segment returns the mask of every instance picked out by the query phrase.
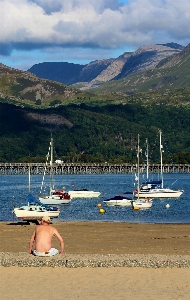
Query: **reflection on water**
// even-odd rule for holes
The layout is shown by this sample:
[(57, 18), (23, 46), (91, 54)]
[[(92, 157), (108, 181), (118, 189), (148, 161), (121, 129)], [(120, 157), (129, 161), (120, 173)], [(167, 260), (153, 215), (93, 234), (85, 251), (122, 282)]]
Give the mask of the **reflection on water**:
[[(153, 204), (151, 209), (134, 211), (131, 207), (108, 207), (102, 201), (116, 195), (120, 195), (127, 191), (132, 192), (134, 185), (134, 176), (130, 174), (124, 175), (117, 175), (58, 175), (54, 176), (54, 185), (56, 189), (65, 186), (67, 190), (76, 189), (87, 189), (101, 192), (102, 193), (98, 198), (90, 199), (73, 199), (69, 205), (62, 206), (58, 221), (105, 221), (141, 223), (190, 223), (190, 174), (164, 174), (166, 188), (167, 187), (172, 187), (174, 189), (184, 189), (183, 195), (178, 199), (162, 199), (153, 200)], [(0, 221), (13, 221), (12, 208), (17, 206), (27, 204), (28, 186), (28, 177), (25, 175), (0, 175)], [(41, 188), (42, 176), (38, 175), (32, 175), (31, 180), (30, 189), (32, 194), (37, 197)], [(46, 175), (46, 184), (43, 189), (47, 194), (49, 191), (49, 179)], [(105, 214), (100, 214), (97, 205), (100, 202), (105, 210)], [(170, 208), (166, 209), (166, 204), (170, 204)]]

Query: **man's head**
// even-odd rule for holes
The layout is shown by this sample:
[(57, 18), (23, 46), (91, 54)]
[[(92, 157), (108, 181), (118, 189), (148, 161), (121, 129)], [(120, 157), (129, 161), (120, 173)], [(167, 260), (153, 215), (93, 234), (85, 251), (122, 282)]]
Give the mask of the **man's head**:
[(43, 218), (42, 216), (41, 222), (44, 222), (49, 224), (51, 221), (50, 217), (48, 216), (44, 216)]

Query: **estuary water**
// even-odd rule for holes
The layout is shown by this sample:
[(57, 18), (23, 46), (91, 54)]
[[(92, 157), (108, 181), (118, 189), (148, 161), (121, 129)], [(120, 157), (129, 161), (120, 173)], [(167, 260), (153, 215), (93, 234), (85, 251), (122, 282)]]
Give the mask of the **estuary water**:
[[(151, 209), (145, 210), (140, 210), (136, 211), (129, 207), (110, 207), (103, 203), (103, 200), (107, 199), (116, 195), (121, 195), (126, 192), (131, 192), (134, 187), (134, 175), (130, 174), (125, 175), (114, 174), (105, 175), (54, 175), (54, 187), (58, 189), (64, 186), (66, 190), (77, 189), (86, 189), (102, 192), (98, 198), (86, 199), (79, 198), (71, 200), (70, 204), (66, 205), (60, 207), (61, 211), (58, 219), (54, 219), (54, 222), (59, 221), (92, 221), (142, 223), (190, 223), (190, 174), (164, 174), (164, 186), (176, 189), (182, 189), (185, 191), (179, 199), (154, 199)], [(0, 175), (0, 221), (12, 222), (13, 220), (18, 221), (17, 217), (13, 217), (12, 211), (13, 207), (18, 207), (22, 205), (27, 205), (28, 187), (28, 175)], [(30, 182), (30, 192), (37, 198), (40, 191), (42, 180), (42, 175), (32, 175)], [(43, 192), (49, 194), (49, 177), (47, 174), (45, 181)], [(101, 204), (105, 211), (103, 214), (100, 213), (97, 204)], [(166, 208), (167, 203), (170, 207)]]

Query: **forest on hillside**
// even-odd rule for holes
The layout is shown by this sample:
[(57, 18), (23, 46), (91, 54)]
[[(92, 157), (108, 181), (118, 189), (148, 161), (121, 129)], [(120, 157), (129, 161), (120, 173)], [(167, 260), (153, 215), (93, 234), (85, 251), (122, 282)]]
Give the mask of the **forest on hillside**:
[[(140, 145), (142, 149), (142, 154), (141, 159), (145, 159), (146, 139), (148, 139), (150, 154), (150, 163), (159, 163), (159, 135), (158, 130), (162, 129), (163, 137), (164, 154), (163, 159), (164, 163), (185, 164), (190, 162), (190, 109), (184, 106), (172, 107), (174, 106), (157, 105), (145, 107), (138, 104), (91, 106), (84, 104), (77, 105), (73, 104), (44, 110), (40, 110), (28, 108), (22, 108), (12, 105), (0, 103), (0, 162), (45, 162), (50, 140), (52, 134), (54, 141), (54, 159), (60, 158), (65, 162), (102, 162), (119, 163), (136, 162), (137, 139), (137, 135), (140, 134)], [(39, 114), (54, 115), (61, 116), (68, 120), (72, 125), (62, 124), (43, 124), (38, 120), (34, 120), (28, 117), (28, 112), (34, 112)]]

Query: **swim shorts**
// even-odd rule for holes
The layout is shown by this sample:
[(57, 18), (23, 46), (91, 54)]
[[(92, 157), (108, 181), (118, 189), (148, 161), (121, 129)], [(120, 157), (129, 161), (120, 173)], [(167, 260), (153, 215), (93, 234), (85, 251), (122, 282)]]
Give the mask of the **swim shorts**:
[(35, 250), (33, 250), (33, 254), (36, 256), (46, 256), (44, 257), (49, 256), (53, 256), (59, 254), (59, 251), (57, 249), (53, 248), (52, 248), (47, 252), (39, 252)]

